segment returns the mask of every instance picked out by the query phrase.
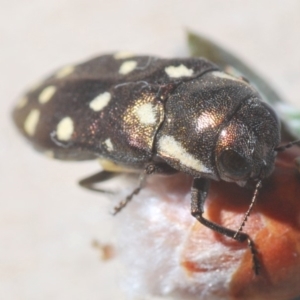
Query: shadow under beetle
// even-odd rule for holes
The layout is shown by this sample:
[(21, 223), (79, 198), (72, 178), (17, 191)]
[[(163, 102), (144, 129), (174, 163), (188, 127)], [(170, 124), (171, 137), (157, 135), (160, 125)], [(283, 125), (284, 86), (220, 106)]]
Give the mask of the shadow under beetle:
[[(194, 178), (191, 193), (191, 214), (204, 225), (224, 235), (241, 242), (247, 241), (252, 253), (254, 272), (258, 274), (259, 264), (253, 242), (247, 234), (242, 232), (242, 228), (252, 208), (263, 179), (269, 176), (273, 170), (276, 153), (287, 146), (278, 147), (280, 140), (280, 124), (275, 113), (261, 98), (257, 91), (242, 77), (235, 77), (221, 71), (217, 65), (203, 58), (162, 59), (149, 56), (134, 56), (127, 53), (118, 53), (97, 57), (81, 64), (67, 66), (59, 70), (25, 95), (19, 102), (13, 112), (13, 118), (18, 128), (37, 149), (57, 159), (70, 160), (84, 160), (98, 158), (102, 159), (104, 171), (81, 181), (81, 185), (94, 190), (93, 184), (107, 179), (115, 174), (129, 169), (141, 172), (140, 185), (115, 210), (115, 214), (122, 209), (143, 186), (146, 175), (157, 173), (170, 174), (177, 172), (185, 172)], [(235, 231), (212, 222), (203, 217), (204, 205), (211, 179), (235, 182), (242, 187), (251, 180), (256, 186), (250, 207), (239, 229)]]

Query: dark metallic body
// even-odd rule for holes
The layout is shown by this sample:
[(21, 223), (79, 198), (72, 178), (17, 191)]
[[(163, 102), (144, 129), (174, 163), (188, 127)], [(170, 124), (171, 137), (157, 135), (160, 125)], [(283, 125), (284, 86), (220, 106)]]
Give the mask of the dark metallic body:
[[(196, 78), (209, 71), (219, 69), (215, 65), (203, 59), (178, 59), (166, 60), (153, 57), (137, 57), (129, 58), (138, 62), (137, 68), (127, 75), (119, 75), (118, 70), (121, 63), (127, 59), (117, 60), (111, 55), (105, 55), (93, 59), (85, 63), (77, 65), (75, 72), (63, 79), (58, 79), (54, 76), (49, 77), (36, 89), (27, 94), (29, 101), (28, 105), (22, 109), (16, 109), (13, 116), (18, 127), (40, 151), (53, 150), (56, 159), (89, 159), (101, 156), (123, 165), (128, 165), (133, 168), (143, 168), (146, 163), (150, 161), (153, 156), (154, 138), (164, 119), (164, 106), (171, 92), (188, 80)], [(56, 125), (65, 116), (70, 116), (76, 123), (76, 129), (70, 142), (64, 143), (55, 140), (51, 135)], [(135, 119), (134, 110), (143, 103), (150, 103), (157, 107), (156, 123), (144, 127)], [(184, 78), (169, 78), (164, 71), (165, 67), (182, 63), (183, 61), (187, 67), (193, 67), (194, 73), (192, 77)], [(41, 117), (34, 136), (30, 137), (24, 132), (23, 123), (32, 108), (38, 108), (41, 112)], [(88, 105), (101, 92), (111, 92), (112, 98), (107, 106), (99, 112), (92, 111)], [(49, 85), (54, 85), (59, 89), (50, 101), (44, 105), (39, 104), (38, 97), (42, 90)], [(108, 152), (102, 142), (110, 138), (114, 146), (114, 152)]]
[[(250, 180), (257, 182), (253, 199), (253, 203), (262, 179), (270, 175), (273, 169), (276, 152), (280, 139), (279, 123), (273, 110), (266, 105), (254, 88), (241, 78), (233, 77), (219, 71), (217, 66), (203, 58), (173, 59), (161, 59), (147, 56), (117, 59), (112, 55), (105, 55), (75, 66), (74, 72), (63, 78), (58, 78), (57, 73), (47, 79), (37, 88), (27, 93), (27, 103), (15, 109), (13, 115), (15, 122), (20, 130), (33, 144), (39, 150), (52, 153), (55, 158), (73, 160), (103, 158), (123, 167), (144, 170), (143, 174), (162, 173), (169, 174), (178, 170), (195, 177), (191, 191), (192, 197), (191, 214), (206, 226), (241, 242), (248, 241), (253, 257), (255, 272), (258, 273), (258, 265), (254, 247), (250, 237), (241, 231), (243, 223), (238, 231), (233, 231), (203, 218), (204, 204), (208, 191), (209, 179), (231, 181), (243, 186)], [(74, 123), (66, 129), (72, 135), (65, 140), (59, 137), (58, 123), (66, 117)], [(101, 109), (91, 109), (91, 101), (108, 92), (111, 98)], [(41, 95), (48, 86), (55, 87), (55, 92), (49, 101), (40, 101)], [(96, 181), (104, 180), (109, 174), (104, 172), (81, 182), (85, 186)], [(143, 178), (139, 187), (116, 209), (117, 213), (142, 187)], [(32, 110), (39, 113), (39, 118), (27, 120)], [(124, 70), (120, 71), (124, 63), (129, 63)], [(250, 207), (245, 218), (250, 214)]]
[[(137, 61), (137, 68), (127, 75), (117, 74), (122, 61), (127, 59), (116, 60), (112, 55), (105, 55), (76, 66), (76, 71), (62, 80), (52, 76), (47, 79), (36, 89), (28, 93), (28, 104), (23, 108), (14, 110), (14, 119), (19, 128), (37, 148), (43, 151), (53, 150), (55, 159), (88, 159), (103, 157), (119, 164), (142, 169), (157, 156), (163, 159), (167, 164), (180, 171), (189, 173), (193, 176), (220, 179), (216, 163), (216, 153), (226, 147), (242, 147), (249, 144), (249, 152), (255, 146), (254, 158), (264, 156), (266, 165), (272, 165), (275, 156), (264, 153), (264, 148), (276, 147), (280, 141), (276, 122), (265, 107), (256, 91), (244, 81), (218, 77), (214, 75), (218, 68), (213, 64), (204, 59), (195, 58), (183, 59), (160, 59), (153, 57), (133, 57), (129, 59)], [(191, 154), (205, 166), (205, 170), (201, 171), (185, 166), (180, 160), (160, 149), (156, 142), (163, 136), (171, 136), (183, 146), (187, 153)], [(56, 124), (65, 116), (71, 117), (75, 123), (75, 130), (70, 141), (66, 142), (57, 141), (53, 132)], [(151, 124), (141, 124), (135, 115), (135, 111), (144, 103), (151, 103), (155, 109), (155, 122)], [(29, 138), (24, 131), (23, 126), (26, 117), (33, 108), (41, 110), (41, 116), (34, 135)], [(104, 109), (99, 112), (92, 111), (87, 104), (99, 94), (108, 91), (113, 97)], [(190, 77), (170, 78), (165, 71), (166, 67), (182, 64), (195, 72)], [(37, 99), (42, 90), (49, 85), (57, 86), (57, 91), (48, 103), (40, 104)], [(228, 126), (231, 136), (220, 139), (220, 131)], [(104, 142), (109, 138), (114, 146), (114, 151), (108, 151)], [(257, 177), (261, 167), (261, 162), (254, 172), (252, 177)]]

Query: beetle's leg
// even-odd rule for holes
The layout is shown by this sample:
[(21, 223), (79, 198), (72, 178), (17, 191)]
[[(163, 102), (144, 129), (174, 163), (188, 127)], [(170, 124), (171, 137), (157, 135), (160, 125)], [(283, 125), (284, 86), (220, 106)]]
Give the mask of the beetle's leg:
[(260, 266), (259, 263), (256, 250), (253, 242), (248, 234), (241, 232), (237, 232), (228, 228), (222, 226), (211, 221), (210, 221), (203, 217), (204, 209), (204, 204), (207, 197), (209, 185), (209, 180), (202, 178), (195, 178), (193, 181), (193, 185), (191, 191), (191, 214), (201, 223), (207, 227), (221, 234), (236, 240), (240, 242), (244, 242), (247, 241), (252, 255), (253, 265), (254, 272), (258, 275)]
[(204, 204), (207, 197), (209, 185), (209, 180), (202, 178), (195, 178), (193, 182), (191, 193), (191, 214), (200, 222), (204, 225), (213, 230), (223, 235), (227, 236), (236, 240), (240, 242), (244, 242), (248, 239), (248, 235), (246, 233), (240, 232), (237, 235), (235, 231), (227, 228), (208, 220), (203, 217), (204, 209)]
[(145, 171), (141, 173), (139, 179), (139, 183), (138, 187), (133, 190), (132, 193), (127, 196), (123, 201), (119, 202), (117, 206), (114, 207), (114, 210), (112, 214), (115, 215), (121, 211), (132, 199), (134, 195), (137, 195), (144, 186), (145, 184), (146, 179), (146, 175), (147, 175)]
[(132, 200), (133, 196), (137, 195), (145, 185), (146, 179), (148, 175), (155, 174), (161, 174), (170, 175), (175, 173), (179, 171), (177, 171), (166, 164), (164, 163), (156, 163), (150, 162), (152, 163), (147, 164), (144, 170), (140, 175), (139, 182), (139, 184), (137, 188), (133, 190), (133, 192), (129, 195), (114, 208), (113, 216), (114, 215), (115, 215), (119, 212)]
[(105, 171), (101, 171), (93, 175), (83, 179), (78, 182), (80, 186), (89, 190), (95, 191), (103, 193), (108, 193), (112, 194), (113, 192), (105, 190), (100, 189), (95, 187), (95, 184), (108, 180), (111, 178), (112, 178), (121, 174), (122, 173), (106, 171), (104, 170)]

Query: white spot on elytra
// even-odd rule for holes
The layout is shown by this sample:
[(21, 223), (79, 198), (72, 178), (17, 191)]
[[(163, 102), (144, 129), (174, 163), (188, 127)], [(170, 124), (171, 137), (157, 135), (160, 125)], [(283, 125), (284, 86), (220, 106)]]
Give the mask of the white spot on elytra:
[(74, 125), (73, 120), (69, 117), (64, 117), (58, 124), (56, 129), (56, 133), (57, 139), (63, 141), (69, 141), (74, 131)]
[(220, 134), (221, 137), (226, 138), (226, 137), (228, 134), (228, 133), (227, 129), (223, 129)]
[(54, 86), (49, 86), (45, 88), (44, 88), (40, 94), (38, 98), (38, 99), (41, 104), (45, 104), (46, 103), (52, 98), (56, 91), (56, 87)]
[(48, 157), (49, 158), (54, 158), (54, 156), (55, 156), (53, 151), (51, 150), (46, 150), (44, 153), (44, 155)]
[(173, 136), (164, 136), (159, 139), (158, 144), (159, 153), (165, 156), (179, 160), (181, 164), (185, 165), (187, 167), (200, 172), (211, 173), (209, 169), (199, 160), (194, 157), (184, 149), (180, 142), (176, 141)]
[(105, 140), (104, 143), (106, 145), (107, 149), (110, 153), (111, 150), (112, 152), (114, 148), (112, 143), (110, 139), (109, 138)]
[(74, 72), (75, 68), (75, 67), (71, 65), (67, 65), (69, 66), (66, 66), (62, 68), (56, 73), (56, 77), (59, 78), (63, 78), (69, 75)]
[(188, 77), (192, 76), (194, 72), (193, 69), (189, 69), (184, 65), (182, 64), (178, 66), (170, 66), (165, 68), (165, 71), (169, 77), (176, 78), (184, 77)]
[(109, 92), (105, 92), (103, 93), (102, 93), (97, 96), (90, 102), (89, 106), (92, 110), (97, 111), (99, 111), (103, 109), (108, 104), (111, 99), (111, 94)]
[(124, 59), (129, 58), (134, 56), (134, 54), (130, 52), (124, 51), (119, 52), (115, 53), (113, 57), (117, 60), (120, 59)]
[(21, 98), (20, 98), (16, 106), (17, 109), (20, 109), (26, 106), (28, 102), (28, 98), (25, 96)]
[(153, 124), (156, 122), (157, 108), (150, 103), (147, 103), (140, 106), (136, 109), (136, 114), (140, 122), (141, 123), (147, 125)]
[(206, 113), (204, 112), (199, 116), (197, 120), (196, 127), (197, 132), (202, 132), (208, 128), (215, 128), (219, 125), (222, 120), (222, 116), (217, 113)]
[(216, 77), (220, 78), (227, 79), (235, 81), (241, 81), (240, 79), (230, 75), (223, 72), (217, 71), (213, 71), (211, 74)]
[(120, 65), (119, 73), (123, 75), (125, 75), (131, 72), (136, 68), (137, 64), (137, 62), (133, 60), (131, 60), (123, 62), (121, 66)]
[(34, 109), (32, 110), (31, 110), (26, 119), (24, 123), (24, 129), (26, 133), (30, 136), (33, 136), (36, 130), (37, 125), (40, 117), (40, 112), (38, 109)]

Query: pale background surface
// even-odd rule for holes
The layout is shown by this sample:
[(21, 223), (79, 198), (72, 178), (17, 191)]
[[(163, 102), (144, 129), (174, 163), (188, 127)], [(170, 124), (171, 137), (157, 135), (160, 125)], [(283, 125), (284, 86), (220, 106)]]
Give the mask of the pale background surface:
[(221, 0), (199, 1), (176, 1), (172, 0), (132, 1), (40, 0), (0, 0), (0, 114), (0, 127), (1, 131), (0, 148), (1, 195), (0, 202), (0, 299), (46, 299), (121, 299), (127, 299), (119, 286), (118, 263), (114, 261), (104, 263), (99, 261), (97, 252), (90, 246), (92, 240), (110, 241), (112, 233), (111, 218), (108, 213), (108, 202), (103, 196), (82, 190), (75, 184), (78, 179), (97, 171), (97, 163), (62, 163), (46, 159), (32, 150), (17, 133), (10, 119), (10, 111), (14, 102), (23, 90), (50, 71), (70, 62), (78, 61), (100, 53), (118, 50), (130, 50), (137, 53), (145, 53), (163, 56), (187, 56), (184, 34), (184, 28), (190, 28), (209, 37), (222, 44), (248, 62), (271, 82), (289, 101), (300, 104), (300, 0), (225, 1)]

